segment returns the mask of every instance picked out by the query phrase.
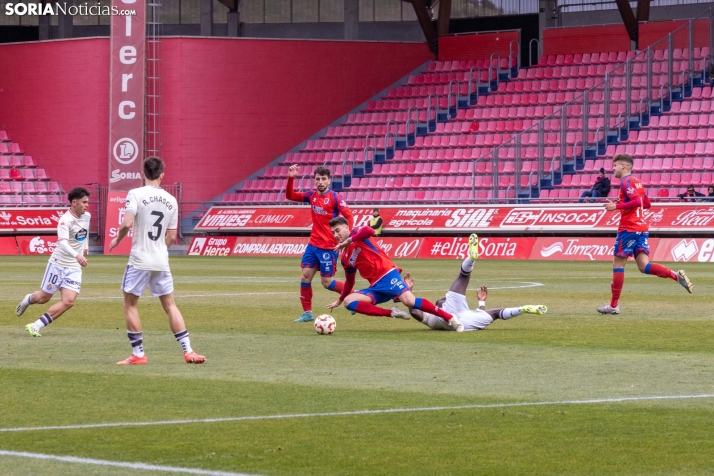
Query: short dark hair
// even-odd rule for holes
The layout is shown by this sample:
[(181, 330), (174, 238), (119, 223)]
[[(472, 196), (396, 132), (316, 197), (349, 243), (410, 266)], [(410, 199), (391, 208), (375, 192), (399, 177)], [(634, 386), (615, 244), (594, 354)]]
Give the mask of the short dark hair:
[(157, 180), (164, 171), (165, 166), (163, 161), (160, 157), (152, 156), (147, 158), (144, 162), (143, 167), (145, 176), (147, 180)]
[(70, 203), (74, 200), (78, 200), (83, 198), (85, 197), (89, 197), (90, 195), (89, 191), (84, 188), (80, 187), (74, 187), (68, 194), (68, 199)]
[(614, 156), (613, 161), (613, 163), (616, 162), (620, 161), (628, 163), (631, 166), (635, 165), (634, 164), (633, 158), (628, 154), (622, 153), (623, 154), (618, 154)]
[(326, 176), (331, 179), (331, 174), (330, 170), (326, 167), (322, 166), (318, 166), (315, 170), (314, 172), (314, 176), (318, 176), (318, 175), (322, 176)]
[(689, 189), (693, 189), (695, 188), (693, 184), (691, 184), (686, 187)]
[(373, 212), (379, 212), (379, 208), (373, 208)]
[(338, 216), (330, 220), (328, 224), (331, 228), (336, 226), (339, 225), (343, 225), (348, 226), (348, 222), (347, 219), (342, 216)]

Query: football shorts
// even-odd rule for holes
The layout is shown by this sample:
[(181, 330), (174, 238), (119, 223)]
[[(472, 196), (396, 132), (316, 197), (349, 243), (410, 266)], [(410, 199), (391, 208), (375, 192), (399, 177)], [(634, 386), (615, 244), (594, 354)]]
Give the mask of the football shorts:
[(172, 293), (174, 289), (172, 275), (170, 271), (159, 271), (139, 270), (130, 265), (127, 265), (122, 282), (121, 288), (124, 292), (138, 296), (140, 296), (148, 285), (152, 296), (164, 296)]

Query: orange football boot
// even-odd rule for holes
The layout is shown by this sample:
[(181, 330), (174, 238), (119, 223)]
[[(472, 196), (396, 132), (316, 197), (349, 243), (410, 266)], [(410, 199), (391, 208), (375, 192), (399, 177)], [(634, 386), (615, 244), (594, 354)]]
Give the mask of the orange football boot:
[(128, 358), (122, 361), (117, 362), (117, 365), (141, 365), (148, 364), (148, 360), (145, 354), (143, 357), (138, 357), (133, 355)]
[(186, 363), (201, 364), (205, 362), (206, 361), (206, 357), (198, 354), (193, 351), (189, 353), (185, 352), (184, 351), (184, 356)]

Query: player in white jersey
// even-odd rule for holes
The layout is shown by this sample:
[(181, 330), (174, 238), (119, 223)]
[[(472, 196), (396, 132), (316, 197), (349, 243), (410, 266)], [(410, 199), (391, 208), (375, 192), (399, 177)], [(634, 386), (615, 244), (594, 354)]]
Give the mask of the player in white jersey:
[(84, 188), (78, 187), (71, 190), (68, 195), (70, 208), (59, 220), (57, 228), (58, 243), (50, 258), (39, 290), (27, 295), (16, 307), (16, 315), (20, 317), (31, 304), (46, 304), (59, 289), (61, 296), (61, 300), (53, 305), (36, 321), (25, 326), (26, 331), (32, 336), (41, 337), (39, 331), (61, 316), (65, 312), (72, 308), (79, 293), (82, 281), (82, 267), (87, 267), (87, 260), (89, 227), (91, 216), (87, 210), (90, 193)]
[[(464, 326), (465, 331), (483, 330), (496, 319), (508, 319), (524, 313), (537, 314), (543, 314), (547, 312), (547, 307), (543, 305), (527, 305), (516, 308), (485, 309), (485, 301), (488, 295), (486, 286), (482, 286), (477, 292), (477, 297), (479, 301), (479, 308), (472, 310), (469, 306), (465, 295), (469, 282), (474, 263), (478, 258), (478, 237), (475, 233), (469, 237), (469, 255), (461, 265), (459, 276), (455, 279), (445, 296), (437, 300), (435, 304), (458, 318)], [(432, 314), (416, 310), (411, 310), (412, 317), (434, 330), (454, 330), (448, 323), (439, 317)], [(407, 275), (403, 280), (411, 289), (414, 284), (414, 279)]]
[(168, 259), (168, 247), (175, 242), (178, 222), (178, 205), (175, 198), (159, 187), (164, 175), (164, 161), (157, 157), (149, 157), (143, 162), (145, 186), (131, 190), (127, 195), (124, 218), (116, 238), (110, 243), (109, 250), (115, 248), (128, 233), (133, 224), (132, 245), (129, 260), (123, 277), (122, 288), (124, 295), (124, 310), (128, 337), (132, 347), (132, 356), (125, 360), (116, 363), (120, 365), (139, 365), (148, 363), (143, 347), (142, 327), (137, 308), (139, 298), (148, 285), (153, 296), (158, 296), (169, 320), (169, 325), (176, 339), (182, 347), (186, 363), (204, 364), (206, 358), (192, 351), (189, 335), (182, 316), (174, 301), (173, 292), (173, 282)]

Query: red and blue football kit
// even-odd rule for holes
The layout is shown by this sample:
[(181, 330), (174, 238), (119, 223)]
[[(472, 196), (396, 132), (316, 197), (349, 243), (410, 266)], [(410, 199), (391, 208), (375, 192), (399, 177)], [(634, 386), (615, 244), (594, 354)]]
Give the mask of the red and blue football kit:
[(651, 205), (641, 181), (631, 175), (621, 178), (619, 193), (619, 200), (616, 206), (621, 213), (620, 223), (614, 249), (614, 255), (620, 257), (636, 256), (643, 252), (649, 255), (648, 236), (649, 227), (644, 216), (644, 210)]
[(369, 282), (370, 287), (356, 292), (369, 296), (372, 300), (373, 304), (377, 304), (391, 300), (409, 290), (400, 275), (401, 269), (397, 267), (389, 257), (375, 244), (370, 239), (374, 234), (374, 230), (369, 227), (351, 230), (350, 235), (353, 241), (342, 253), (341, 262), (346, 274), (345, 286), (341, 296), (341, 300), (351, 293), (355, 282), (355, 275), (359, 271), (360, 276)]
[[(344, 301), (352, 292), (355, 282), (356, 273), (368, 281), (370, 286), (355, 293), (370, 297), (371, 303), (356, 300), (349, 303), (345, 306), (349, 311), (376, 316), (390, 316), (392, 311), (375, 306), (378, 304), (393, 300), (397, 298), (410, 290), (400, 275), (402, 270), (375, 244), (369, 239), (376, 233), (371, 227), (367, 226), (351, 230), (350, 235), (352, 241), (348, 247), (342, 251), (341, 262), (346, 274), (346, 279), (343, 290), (340, 296), (340, 301)], [(415, 297), (413, 308), (436, 315), (447, 321), (453, 319), (452, 315), (438, 308), (428, 300)]]
[[(644, 209), (649, 209), (651, 204), (641, 181), (629, 174), (621, 179), (619, 193), (619, 200), (615, 207), (622, 213), (613, 251), (615, 257), (620, 258), (636, 257), (642, 253), (649, 255), (648, 234), (649, 228), (644, 216)], [(619, 301), (624, 283), (624, 267), (613, 267), (613, 279), (611, 283), (611, 300), (609, 305), (611, 309), (616, 309), (619, 314)], [(655, 275), (662, 278), (677, 280), (677, 274), (664, 266), (654, 263), (647, 263), (642, 271), (643, 273)]]

